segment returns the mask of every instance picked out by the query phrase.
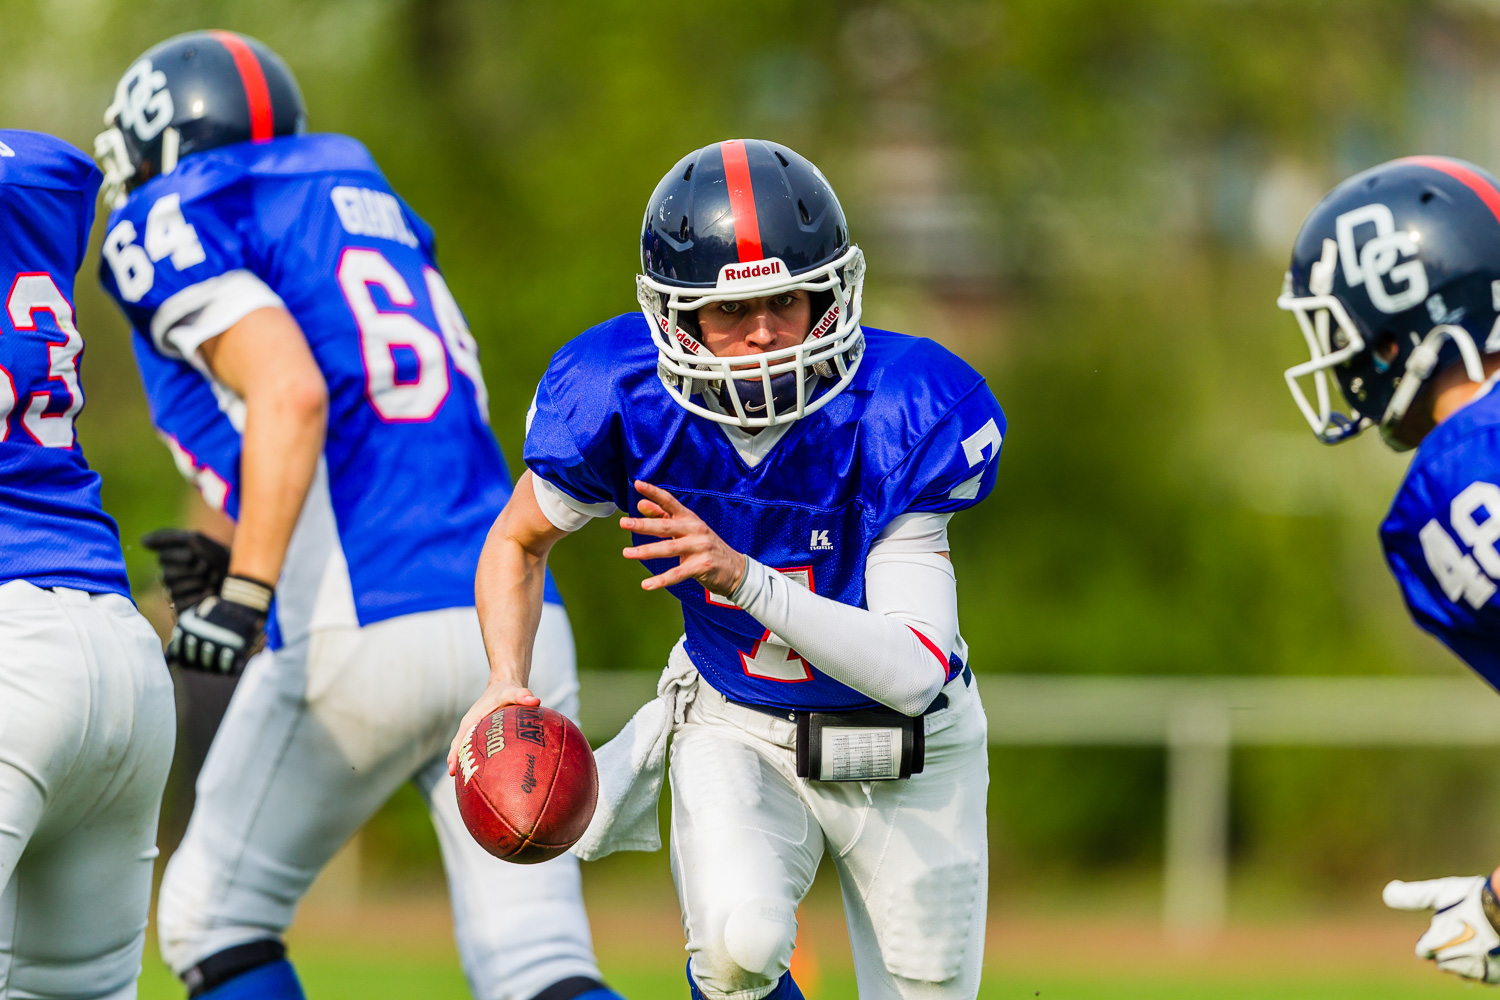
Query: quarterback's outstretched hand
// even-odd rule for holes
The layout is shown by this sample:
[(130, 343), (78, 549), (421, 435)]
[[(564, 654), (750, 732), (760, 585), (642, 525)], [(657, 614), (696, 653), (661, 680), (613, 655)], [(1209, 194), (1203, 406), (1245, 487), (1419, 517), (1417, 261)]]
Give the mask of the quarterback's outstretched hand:
[(492, 679), (481, 696), (464, 716), (451, 743), (447, 761), (449, 775), (457, 775), (458, 757), (464, 737), (472, 727), (491, 713), (507, 705), (540, 706), (540, 700), (528, 688), (506, 681)]
[(1496, 900), (1487, 876), (1441, 878), (1417, 882), (1390, 881), (1382, 895), (1387, 906), (1403, 910), (1436, 910), (1429, 928), (1416, 945), (1417, 958), (1434, 960), (1438, 969), (1493, 984), (1500, 983), (1500, 934), (1495, 930)]
[(638, 505), (639, 517), (621, 517), (619, 527), (632, 532), (660, 537), (667, 540), (624, 548), (623, 554), (626, 558), (640, 560), (679, 557), (678, 565), (643, 581), (642, 588), (649, 591), (668, 587), (687, 579), (696, 579), (713, 593), (727, 597), (737, 588), (745, 572), (746, 557), (728, 546), (707, 524), (666, 490), (637, 479), (633, 485), (643, 498)]

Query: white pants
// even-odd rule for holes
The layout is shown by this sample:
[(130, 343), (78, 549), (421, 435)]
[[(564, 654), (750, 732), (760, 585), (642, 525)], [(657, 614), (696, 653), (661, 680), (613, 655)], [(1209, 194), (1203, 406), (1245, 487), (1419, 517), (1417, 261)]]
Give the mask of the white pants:
[(0, 1000), (31, 998), (135, 998), (148, 912), (159, 808), (175, 742), (175, 710), (172, 685), (157, 636), (126, 597), (59, 588), (42, 590), (22, 580), (0, 584), (0, 887)]
[(788, 969), (795, 939), (797, 907), (810, 887), (825, 849), (832, 853), (841, 887), (861, 1000), (972, 1000), (977, 995), (983, 954), (987, 880), (985, 805), (988, 777), (985, 716), (977, 692), (957, 678), (945, 687), (950, 706), (927, 717), (925, 769), (908, 780), (869, 782), (819, 782), (795, 777), (794, 723), (728, 703), (703, 680), (673, 740), (670, 769), (672, 794), (671, 861), (683, 914), (693, 977), (707, 998), (745, 1000), (765, 996)]
[[(413, 780), (428, 801), (448, 874), (460, 957), (477, 1000), (527, 1000), (554, 982), (573, 976), (599, 977), (580, 891), (578, 863), (570, 854), (536, 866), (514, 865), (492, 858), (471, 838), (460, 817), (445, 755), (462, 716), (483, 690), (490, 671), (473, 607), (408, 615), (360, 628), (330, 628), (314, 632), (309, 644), (261, 654), (249, 663), (211, 746), (198, 780), (197, 801), (181, 846), (168, 863), (160, 894), (158, 920), (162, 955), (178, 975), (226, 947), (281, 936), (318, 871), (403, 782)], [(577, 718), (577, 688), (572, 634), (562, 607), (545, 605), (535, 646), (531, 687), (545, 705)]]

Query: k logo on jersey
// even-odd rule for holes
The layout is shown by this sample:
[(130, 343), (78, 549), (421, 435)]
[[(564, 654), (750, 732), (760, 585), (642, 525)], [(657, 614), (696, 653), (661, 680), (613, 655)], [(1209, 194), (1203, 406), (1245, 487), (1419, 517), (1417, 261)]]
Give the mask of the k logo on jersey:
[(1421, 302), (1427, 296), (1428, 280), (1422, 262), (1417, 258), (1418, 240), (1415, 233), (1396, 230), (1392, 212), (1386, 204), (1372, 203), (1342, 214), (1335, 221), (1339, 257), (1346, 283), (1352, 288), (1363, 285), (1373, 305), (1382, 312), (1390, 314), (1402, 312)]
[(106, 121), (118, 115), (119, 128), (132, 130), (142, 143), (151, 141), (169, 125), (174, 115), (173, 99), (164, 73), (154, 69), (150, 60), (144, 59), (132, 66), (119, 81), (113, 103), (106, 112)]

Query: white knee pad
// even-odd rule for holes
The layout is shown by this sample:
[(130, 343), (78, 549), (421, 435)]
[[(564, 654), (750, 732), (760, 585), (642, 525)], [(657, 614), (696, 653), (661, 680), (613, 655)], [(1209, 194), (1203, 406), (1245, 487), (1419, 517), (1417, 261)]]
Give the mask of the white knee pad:
[(725, 924), (723, 936), (725, 950), (732, 961), (743, 970), (775, 981), (787, 970), (794, 949), (797, 929), (795, 909), (785, 899), (766, 896), (752, 898), (738, 905), (730, 914)]

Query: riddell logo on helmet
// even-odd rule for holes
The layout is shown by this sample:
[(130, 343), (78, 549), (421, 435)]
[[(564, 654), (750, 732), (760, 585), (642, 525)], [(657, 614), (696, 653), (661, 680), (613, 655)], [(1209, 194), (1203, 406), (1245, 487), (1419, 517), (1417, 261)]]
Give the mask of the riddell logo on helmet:
[(810, 338), (817, 339), (825, 335), (837, 321), (840, 311), (840, 306), (836, 303), (830, 307), (817, 325), (809, 334)]
[(744, 266), (737, 269), (731, 265), (725, 267), (723, 275), (725, 281), (735, 281), (768, 276), (782, 273), (782, 268), (779, 260), (773, 259)]
[[(673, 327), (671, 330), (679, 344), (694, 354), (701, 353), (701, 346), (679, 327)], [(667, 319), (657, 313), (656, 318), (658, 325), (664, 334), (669, 332), (669, 325)]]
[(764, 285), (782, 279), (788, 274), (788, 270), (783, 262), (777, 258), (766, 259), (738, 264), (725, 264), (720, 271), (717, 286), (721, 288), (742, 284)]

